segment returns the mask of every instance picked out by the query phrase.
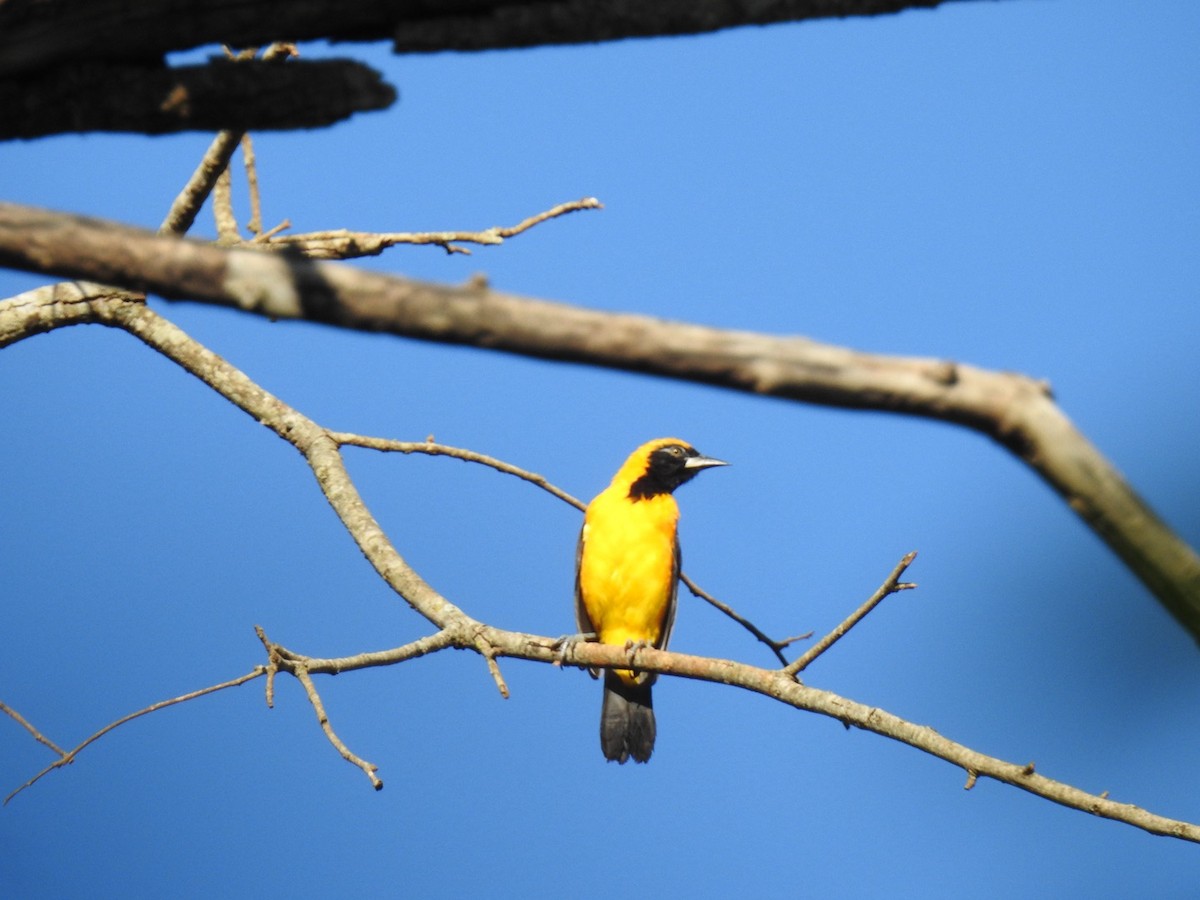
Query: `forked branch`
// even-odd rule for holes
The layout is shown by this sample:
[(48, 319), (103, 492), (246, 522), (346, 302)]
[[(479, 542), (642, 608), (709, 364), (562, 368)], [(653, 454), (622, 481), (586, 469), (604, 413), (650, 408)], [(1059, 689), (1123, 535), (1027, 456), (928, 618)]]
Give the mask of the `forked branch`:
[[(633, 662), (635, 668), (734, 686), (770, 697), (794, 708), (834, 718), (845, 724), (902, 742), (962, 768), (968, 774), (968, 789), (981, 777), (992, 778), (1061, 805), (1137, 827), (1148, 832), (1200, 843), (1200, 825), (1161, 816), (1127, 803), (1115, 802), (1106, 793), (1092, 794), (1037, 773), (1032, 763), (1012, 763), (983, 754), (943, 737), (931, 728), (914, 724), (889, 713), (798, 682), (783, 669), (769, 670), (732, 661), (642, 648)], [(568, 645), (566, 659), (561, 641), (544, 636), (508, 631), (480, 625), (468, 632), (449, 628), (401, 648), (337, 659), (310, 658), (263, 639), (272, 663), (237, 679), (155, 705), (105, 727), (71, 752), (71, 756), (126, 721), (170, 704), (185, 701), (277, 670), (292, 673), (302, 682), (327, 737), (343, 757), (364, 771), (378, 790), (382, 785), (375, 774), (375, 767), (352, 753), (331, 729), (310, 675), (394, 664), (450, 646), (482, 652), (479, 641), (482, 637), (494, 654), (553, 664), (600, 668), (626, 668), (632, 665), (626, 647), (582, 642)], [(70, 759), (62, 759), (49, 766), (14, 794)]]
[(51, 742), (42, 737), (17, 714), (6, 706), (4, 710), (32, 731), (39, 741), (56, 750), (59, 754), (58, 758), (4, 798), (5, 805), (15, 796), (38, 781), (51, 771), (72, 763), (80, 752), (113, 730), (135, 719), (153, 712), (229, 688), (238, 686), (265, 674), (265, 667), (259, 666), (246, 674), (215, 685), (157, 702), (120, 718), (94, 733), (69, 751), (63, 751)]
[[(356, 446), (384, 452), (415, 453), (453, 458), (482, 465), (521, 479), (540, 488), (582, 512), (586, 508), (586, 504), (553, 484), (541, 475), (479, 452), (437, 443), (432, 438), (419, 442), (388, 439), (343, 432), (329, 432), (329, 436), (340, 446)], [(788, 664), (782, 652), (790, 644), (810, 637), (811, 633), (779, 640), (774, 639), (764, 633), (750, 620), (725, 603), (703, 590), (687, 574), (681, 574), (681, 580), (695, 596), (705, 601), (740, 625), (769, 647), (782, 664)]]
[(650, 373), (805, 402), (903, 413), (957, 424), (982, 432), (1003, 445), (1040, 475), (1126, 564), (1194, 636), (1200, 638), (1200, 557), (1142, 501), (1112, 464), (1079, 431), (1055, 403), (1046, 384), (1024, 376), (940, 360), (872, 355), (804, 339), (718, 329), (638, 315), (610, 313), (519, 297), (476, 284), (457, 287), (419, 282), (329, 263), (217, 247), (161, 237), (116, 224), (0, 203), (0, 265), (153, 291), (161, 296), (233, 307), (274, 319), (304, 318), (340, 326)]
[[(67, 763), (85, 747), (131, 718), (287, 668), (303, 682), (327, 736), (344, 757), (364, 770), (375, 784), (374, 767), (349, 751), (334, 735), (311, 680), (313, 674), (388, 664), (448, 646), (474, 650), (487, 658), (491, 669), (500, 656), (587, 667), (639, 669), (736, 686), (901, 742), (963, 768), (972, 784), (978, 777), (990, 777), (1063, 805), (1129, 824), (1150, 832), (1200, 843), (1200, 826), (1152, 814), (1140, 808), (1086, 792), (1038, 774), (1031, 764), (1013, 764), (982, 754), (889, 713), (798, 682), (788, 668), (769, 670), (736, 662), (649, 649), (639, 649), (632, 662), (625, 647), (579, 642), (564, 650), (559, 640), (494, 628), (477, 621), (431, 587), (403, 560), (367, 509), (346, 470), (339, 450), (347, 435), (333, 435), (259, 387), (245, 375), (142, 304), (119, 297), (99, 300), (52, 301), (27, 295), (0, 304), (0, 345), (71, 324), (98, 323), (123, 329), (187, 370), (297, 448), (305, 455), (326, 498), (376, 571), (411, 607), (439, 628), (436, 634), (397, 650), (333, 660), (309, 659), (267, 642), (269, 666), (260, 666), (240, 678), (147, 707), (106, 727), (60, 758), (28, 783)], [(904, 588), (898, 579), (910, 560), (906, 558), (885, 582), (877, 599)], [(842, 634), (873, 605), (870, 601), (842, 625)], [(828, 648), (836, 638), (821, 642)]]
[(909, 553), (900, 561), (877, 591), (833, 630), (796, 660), (783, 669), (783, 673), (794, 677), (829, 649), (884, 599), (894, 593), (904, 590), (916, 588), (916, 584), (900, 582), (899, 579), (917, 556), (916, 550)]

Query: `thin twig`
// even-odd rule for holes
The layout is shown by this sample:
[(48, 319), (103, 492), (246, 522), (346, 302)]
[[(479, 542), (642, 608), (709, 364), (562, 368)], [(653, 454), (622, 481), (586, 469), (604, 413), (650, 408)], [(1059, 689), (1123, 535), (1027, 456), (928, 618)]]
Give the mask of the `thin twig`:
[(36, 740), (49, 748), (62, 757), (67, 753), (53, 742), (47, 738), (21, 715), (21, 714), (0, 700), (0, 711), (6, 713), (27, 730)]
[(291, 227), (291, 221), (285, 218), (283, 221), (262, 233), (257, 235), (254, 239), (256, 241), (266, 241), (273, 237), (277, 234)]
[[(486, 466), (529, 482), (581, 511), (586, 510), (586, 504), (548, 481), (545, 477), (490, 456), (470, 450), (436, 443), (429, 440), (421, 442), (395, 440), (365, 436), (344, 432), (329, 432), (329, 436), (340, 446), (357, 446), (382, 452), (419, 453), (428, 455), (449, 457)], [(788, 664), (781, 651), (791, 644), (811, 637), (811, 632), (781, 640), (775, 640), (763, 632), (749, 620), (699, 587), (690, 577), (681, 573), (681, 580), (695, 596), (707, 602), (745, 628), (772, 651), (782, 664)]]
[[(451, 630), (446, 629), (394, 649), (333, 659), (312, 658), (292, 651), (270, 640), (261, 626), (255, 625), (254, 629), (268, 656), (268, 665), (264, 667), (267, 675), (267, 704), (273, 708), (274, 678), (279, 671), (287, 672), (301, 682), (326, 737), (343, 758), (363, 771), (377, 791), (383, 788), (383, 783), (376, 774), (378, 767), (353, 753), (334, 731), (311, 676), (313, 673), (336, 674), (341, 671), (396, 664), (454, 645), (455, 637)], [(489, 667), (499, 674), (494, 651), (489, 658)], [(500, 678), (502, 691), (507, 698), (507, 689)]]
[(527, 230), (545, 221), (582, 209), (602, 209), (603, 205), (597, 198), (590, 197), (560, 204), (546, 211), (527, 218), (515, 226), (503, 227), (495, 227), (489, 230), (496, 233), (501, 239), (508, 238)]
[(811, 637), (812, 631), (805, 635), (800, 635), (781, 641), (776, 641), (764, 633), (750, 621), (742, 616), (729, 606), (711, 595), (699, 587), (685, 574), (681, 573), (680, 579), (695, 596), (707, 602), (742, 626), (752, 634), (761, 642), (767, 645), (783, 665), (787, 665), (788, 661), (782, 652), (785, 647), (797, 641)]
[(368, 651), (345, 657), (331, 658), (322, 658), (303, 655), (277, 644), (268, 642), (269, 649), (275, 652), (279, 668), (288, 673), (293, 663), (303, 663), (309, 674), (324, 674), (335, 675), (343, 671), (393, 665), (433, 653), (457, 645), (456, 631), (450, 629), (444, 629), (396, 648), (380, 651)]
[(229, 245), (240, 243), (241, 237), (233, 208), (232, 197), (232, 175), (227, 167), (218, 175), (212, 194), (214, 220), (218, 236), (218, 243)]
[(449, 252), (470, 253), (468, 249), (457, 246), (456, 242), (484, 245), (500, 245), (507, 239), (522, 233), (545, 221), (576, 211), (602, 208), (602, 204), (594, 197), (559, 204), (551, 209), (530, 217), (513, 226), (498, 226), (478, 231), (411, 232), (371, 233), (338, 229), (262, 238), (246, 242), (246, 246), (257, 248), (267, 247), (272, 249), (287, 248), (300, 251), (307, 257), (317, 259), (350, 259), (377, 255), (389, 248), (400, 244), (441, 246)]
[(510, 696), (510, 692), (501, 672), (494, 652), (484, 654), (489, 672), (492, 676), (503, 699), (508, 699)]
[(474, 451), (429, 441), (404, 441), (360, 435), (352, 433), (331, 431), (328, 436), (340, 446), (356, 446), (383, 452), (416, 453), (434, 456), (443, 456), (486, 466), (529, 482), (579, 510), (586, 510), (586, 504), (548, 481), (544, 476), (521, 468), (494, 457)]
[(265, 674), (267, 668), (259, 666), (250, 672), (237, 678), (166, 700), (160, 701), (123, 717), (113, 722), (96, 732), (70, 751), (61, 754), (60, 758), (43, 769), (36, 775), (11, 793), (3, 801), (5, 805), (15, 796), (38, 781), (49, 772), (73, 762), (76, 756), (85, 748), (119, 726), (149, 713), (228, 688), (238, 686)]
[(362, 759), (352, 752), (333, 730), (322, 702), (308, 671), (302, 664), (296, 664), (291, 671), (303, 686), (316, 714), (320, 725), (328, 740), (345, 760), (360, 768), (369, 779), (376, 791), (383, 789), (383, 781), (376, 776), (377, 766)]
[(503, 699), (509, 699), (510, 693), (499, 667), (496, 657), (496, 650), (481, 636), (476, 639), (475, 647), (486, 662), (489, 671)]
[[(221, 174), (226, 171), (236, 149), (241, 144), (246, 161), (248, 176), (251, 180), (251, 209), (257, 212), (258, 193), (256, 177), (252, 174), (253, 164), (253, 153), (247, 133), (241, 130), (223, 130), (216, 135), (193, 174), (173, 203), (159, 230), (160, 234), (183, 235), (189, 231), (196, 217), (213, 190)], [(264, 59), (271, 60), (299, 55), (293, 44), (279, 42), (270, 46), (264, 54)], [(252, 223), (257, 221), (261, 230), (261, 215), (255, 218), (252, 214)], [(232, 53), (226, 49), (227, 56), (233, 57)], [(255, 55), (250, 50), (248, 59)]]
[(247, 181), (251, 214), (247, 226), (247, 230), (256, 237), (262, 234), (261, 198), (257, 173), (256, 159), (252, 139), (249, 133), (245, 133), (240, 142)]
[(189, 231), (197, 215), (214, 188), (220, 175), (225, 171), (244, 134), (242, 131), (226, 130), (216, 135), (195, 171), (173, 203), (158, 231), (163, 234), (183, 235)]
[(833, 645), (885, 598), (895, 592), (915, 588), (917, 584), (899, 582), (900, 577), (917, 556), (916, 551), (911, 551), (901, 560), (878, 590), (864, 603), (833, 630), (796, 660), (783, 669), (784, 674), (794, 677)]
[(280, 668), (281, 648), (268, 639), (263, 628), (256, 624), (254, 629), (267, 654), (265, 697), (266, 704), (269, 709), (274, 709), (274, 696), (275, 678)]

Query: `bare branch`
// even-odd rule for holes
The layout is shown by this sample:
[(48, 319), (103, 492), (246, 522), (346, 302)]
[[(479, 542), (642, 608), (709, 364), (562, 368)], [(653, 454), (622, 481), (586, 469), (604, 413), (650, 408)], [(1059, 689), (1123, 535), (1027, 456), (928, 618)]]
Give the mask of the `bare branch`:
[[(1031, 764), (1014, 764), (983, 754), (943, 737), (931, 728), (903, 720), (892, 714), (798, 682), (782, 670), (766, 670), (727, 660), (698, 657), (647, 648), (638, 652), (636, 668), (694, 679), (732, 685), (776, 699), (793, 707), (837, 719), (846, 724), (901, 742), (966, 770), (971, 784), (980, 777), (992, 778), (1064, 806), (1134, 826), (1148, 832), (1200, 843), (1200, 825), (1160, 816), (1130, 804), (1112, 801), (1106, 794), (1092, 794), (1036, 773)], [(621, 668), (630, 666), (624, 647), (579, 641), (568, 648), (571, 658), (564, 662), (583, 667)], [(562, 660), (562, 648), (551, 639), (544, 646), (526, 634), (509, 641), (500, 637), (502, 633), (489, 630), (488, 637), (500, 650), (527, 659)]]
[(637, 315), (608, 313), (509, 295), (476, 284), (453, 288), (339, 266), (163, 238), (115, 224), (0, 203), (0, 265), (151, 290), (167, 298), (196, 300), (248, 310), (273, 319), (303, 318), (348, 327), (649, 373), (811, 403), (903, 413), (958, 424), (991, 436), (1039, 474), (1126, 564), (1194, 636), (1200, 637), (1200, 557), (1143, 502), (1109, 461), (1081, 434), (1054, 401), (1046, 384), (1024, 376), (931, 359), (872, 355), (805, 339), (717, 329)]
[(783, 665), (788, 663), (782, 651), (787, 646), (806, 637), (803, 635), (779, 641), (771, 638), (763, 632), (749, 620), (737, 613), (733, 608), (714, 597), (699, 587), (686, 574), (680, 573), (680, 579), (688, 588), (694, 596), (704, 600), (745, 628), (761, 642), (767, 645)]
[(244, 133), (240, 143), (246, 175), (251, 213), (247, 226), (247, 230), (256, 237), (261, 235), (263, 231), (262, 221), (261, 198), (258, 180), (256, 160), (252, 139), (249, 133)]
[(918, 554), (914, 551), (906, 554), (875, 593), (832, 631), (791, 664), (784, 667), (783, 672), (788, 675), (794, 677), (825, 652), (872, 610), (884, 599), (894, 593), (916, 587), (915, 583), (901, 583), (899, 579)]
[[(242, 130), (224, 130), (217, 134), (194, 173), (173, 203), (159, 230), (160, 234), (184, 235), (189, 231), (198, 213), (222, 173), (226, 171), (235, 149), (240, 145), (243, 151), (249, 184), (252, 210), (251, 231), (256, 234), (261, 230), (261, 213), (252, 143), (247, 133)], [(275, 42), (264, 53), (264, 60), (270, 61), (298, 56), (298, 52), (293, 44)]]
[(266, 674), (266, 667), (259, 666), (243, 676), (176, 697), (158, 702), (120, 718), (94, 733), (73, 749), (61, 754), (59, 758), (11, 793), (3, 801), (5, 805), (15, 796), (38, 781), (49, 772), (73, 762), (81, 751), (111, 731), (128, 722), (152, 712), (228, 688), (238, 686)]
[(534, 485), (581, 511), (586, 508), (586, 504), (548, 481), (544, 476), (526, 470), (496, 458), (474, 451), (428, 441), (403, 441), (365, 436), (344, 432), (329, 432), (329, 436), (340, 446), (356, 446), (383, 452), (397, 452), (405, 454), (417, 453), (434, 456), (444, 456), (486, 466), (521, 479)]
[[(455, 458), (468, 462), (484, 465), (531, 483), (581, 511), (586, 510), (586, 504), (553, 484), (543, 476), (475, 451), (435, 443), (431, 439), (423, 442), (400, 441), (340, 432), (330, 432), (329, 436), (340, 446), (352, 445), (386, 452), (417, 453)], [(803, 635), (779, 641), (771, 638), (731, 607), (717, 599), (702, 589), (685, 574), (681, 574), (681, 580), (696, 597), (704, 600), (745, 628), (760, 641), (767, 645), (783, 664), (788, 663), (781, 651), (789, 645), (810, 635)]]
[(310, 675), (306, 659), (290, 652), (280, 645), (268, 639), (263, 628), (256, 624), (255, 632), (267, 653), (268, 665), (264, 668), (267, 674), (267, 704), (269, 709), (274, 707), (274, 677), (280, 669), (292, 675), (300, 682), (317, 717), (319, 725), (328, 740), (344, 759), (362, 770), (371, 782), (375, 790), (382, 790), (383, 783), (376, 774), (378, 766), (367, 762), (352, 752), (334, 731), (320, 696)]
[(483, 638), (479, 637), (475, 644), (475, 648), (486, 661), (489, 673), (492, 677), (502, 698), (507, 700), (510, 696), (510, 692), (500, 670), (495, 649)]
[[(774, 699), (796, 709), (823, 715), (911, 746), (963, 769), (967, 774), (966, 789), (972, 788), (980, 777), (992, 778), (1063, 806), (1120, 822), (1152, 833), (1200, 843), (1200, 825), (1154, 814), (1131, 804), (1112, 801), (1106, 792), (1093, 794), (1036, 773), (1033, 763), (1016, 764), (983, 754), (948, 739), (928, 727), (909, 722), (879, 708), (870, 707), (829, 692), (801, 684), (782, 669), (769, 670), (732, 661), (643, 648), (632, 661), (625, 646), (580, 642), (565, 644), (549, 637), (509, 631), (479, 625), (477, 631), (447, 630), (394, 650), (336, 659), (314, 659), (271, 643), (259, 632), (280, 666), (303, 682), (325, 734), (344, 757), (364, 771), (379, 788), (374, 766), (354, 755), (333, 733), (309, 674), (318, 670), (333, 673), (402, 662), (433, 649), (454, 646), (484, 654), (482, 640), (495, 654), (556, 665), (602, 668), (634, 668), (742, 688)], [(268, 671), (262, 665), (239, 681), (249, 680)], [(197, 692), (171, 702), (179, 702), (205, 692)], [(27, 783), (31, 784), (62, 760)]]
[[(447, 646), (473, 650), (487, 657), (506, 656), (557, 665), (638, 669), (739, 687), (901, 742), (959, 766), (972, 777), (989, 777), (1066, 806), (1132, 825), (1150, 832), (1200, 843), (1200, 826), (1153, 814), (1134, 806), (1088, 793), (1036, 773), (1032, 764), (1018, 765), (982, 754), (887, 712), (799, 683), (786, 669), (768, 670), (728, 660), (692, 656), (647, 648), (638, 650), (634, 661), (623, 646), (581, 642), (567, 643), (541, 636), (495, 629), (475, 620), (438, 593), (405, 563), (367, 510), (345, 470), (336, 438), (262, 389), (241, 373), (143, 305), (112, 299), (82, 303), (0, 303), (0, 338), (11, 340), (70, 324), (96, 322), (124, 329), (174, 361), (301, 450), (309, 462), (325, 496), (363, 552), (385, 581), (418, 612), (439, 626), (439, 633), (404, 647), (396, 656), (407, 658)], [(260, 666), (241, 678), (148, 707), (101, 730), (27, 783), (32, 784), (46, 772), (69, 762), (88, 744), (131, 718), (285, 668), (304, 682), (323, 729), (338, 751), (377, 782), (373, 766), (352, 754), (334, 734), (310, 680), (313, 668), (304, 658), (270, 643), (259, 630), (271, 665)], [(314, 661), (324, 670), (339, 671), (380, 663), (376, 654), (349, 660)], [(884, 586), (898, 591), (902, 567), (897, 567)]]
[(302, 661), (310, 674), (326, 674), (335, 675), (345, 671), (393, 665), (430, 654), (455, 645), (455, 632), (445, 629), (396, 648), (383, 651), (365, 652), (346, 657), (327, 659), (301, 656), (269, 640), (260, 626), (255, 626), (255, 630), (268, 653), (269, 667), (290, 673), (290, 666), (293, 661)]
[(244, 133), (239, 131), (222, 131), (216, 135), (197, 168), (173, 203), (159, 230), (163, 234), (183, 235), (189, 231), (200, 209), (212, 191), (220, 175), (225, 171)]
[(227, 165), (218, 175), (212, 194), (212, 210), (219, 243), (227, 246), (241, 243), (241, 238), (233, 208), (232, 197), (232, 175)]
[(0, 701), (0, 712), (4, 712), (25, 728), (36, 740), (49, 748), (61, 756), (65, 756), (66, 752), (52, 741), (47, 738), (13, 708)]
[(469, 254), (469, 250), (457, 246), (455, 242), (496, 245), (541, 223), (576, 211), (604, 208), (596, 198), (589, 197), (560, 204), (546, 211), (530, 217), (515, 225), (506, 227), (496, 226), (480, 231), (467, 231), (372, 233), (348, 231), (344, 229), (267, 237), (245, 242), (244, 246), (253, 248), (292, 249), (312, 259), (347, 259), (378, 255), (388, 248), (401, 244), (440, 246), (450, 252)]
[(293, 673), (303, 686), (317, 716), (318, 721), (326, 737), (344, 759), (362, 770), (377, 791), (383, 789), (383, 783), (376, 774), (378, 767), (364, 760), (353, 753), (337, 735), (332, 728), (322, 702), (313, 682), (306, 669), (301, 664), (293, 667)]

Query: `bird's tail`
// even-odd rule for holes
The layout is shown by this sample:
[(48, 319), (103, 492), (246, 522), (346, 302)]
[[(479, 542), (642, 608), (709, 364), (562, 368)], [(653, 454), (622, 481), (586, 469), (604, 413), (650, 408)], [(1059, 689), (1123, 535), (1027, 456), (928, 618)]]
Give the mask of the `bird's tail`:
[(606, 759), (623, 764), (631, 757), (637, 762), (644, 763), (648, 761), (654, 748), (656, 729), (650, 684), (631, 685), (622, 680), (616, 673), (610, 670), (605, 673), (600, 733), (602, 750)]

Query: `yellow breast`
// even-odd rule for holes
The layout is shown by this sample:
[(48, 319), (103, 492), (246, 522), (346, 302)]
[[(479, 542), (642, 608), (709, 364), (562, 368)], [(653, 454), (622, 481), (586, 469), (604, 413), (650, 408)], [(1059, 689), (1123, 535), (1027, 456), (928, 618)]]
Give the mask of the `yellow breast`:
[(624, 490), (610, 488), (597, 497), (589, 506), (584, 524), (582, 557), (580, 563), (580, 587), (583, 603), (600, 642), (610, 644), (643, 641), (657, 646), (663, 636), (675, 587), (676, 530), (678, 518), (678, 508), (673, 498), (666, 494), (631, 502)]

